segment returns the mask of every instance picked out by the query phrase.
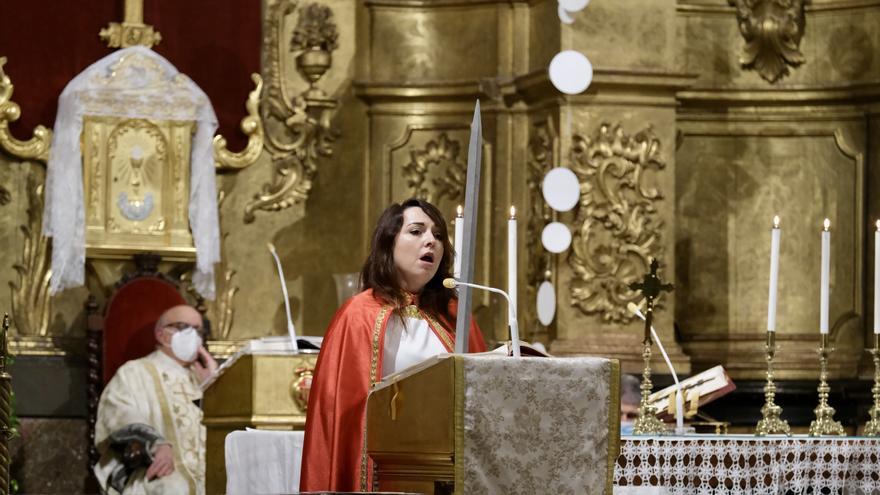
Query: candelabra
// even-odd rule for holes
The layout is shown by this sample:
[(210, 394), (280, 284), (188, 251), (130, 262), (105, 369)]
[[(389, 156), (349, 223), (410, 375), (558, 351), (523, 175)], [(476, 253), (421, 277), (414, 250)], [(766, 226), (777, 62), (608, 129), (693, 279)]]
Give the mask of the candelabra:
[(873, 401), (873, 405), (869, 412), (870, 419), (866, 425), (864, 433), (865, 436), (874, 437), (880, 436), (880, 335), (874, 333), (874, 348), (867, 351), (872, 355), (875, 368), (874, 380), (874, 384), (872, 388)]
[(818, 405), (814, 410), (816, 418), (811, 424), (809, 430), (809, 436), (837, 435), (842, 436), (846, 434), (840, 422), (833, 420), (835, 409), (828, 405), (828, 395), (830, 388), (827, 382), (827, 364), (828, 356), (833, 349), (829, 349), (828, 344), (828, 335), (824, 333), (821, 336), (819, 351), (820, 365), (820, 382), (818, 387), (819, 401)]
[(764, 389), (765, 395), (765, 405), (761, 408), (762, 418), (758, 423), (755, 432), (755, 436), (763, 436), (775, 434), (780, 434), (791, 435), (790, 428), (787, 422), (781, 418), (782, 408), (775, 404), (775, 396), (776, 388), (773, 378), (773, 361), (775, 354), (776, 348), (774, 331), (767, 331), (766, 358), (767, 363), (766, 382)]

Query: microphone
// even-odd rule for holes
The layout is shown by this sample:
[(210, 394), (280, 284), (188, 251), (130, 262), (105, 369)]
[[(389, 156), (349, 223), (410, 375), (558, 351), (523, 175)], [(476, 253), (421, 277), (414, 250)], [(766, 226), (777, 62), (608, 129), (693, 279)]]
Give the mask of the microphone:
[(465, 286), (490, 291), (501, 295), (507, 300), (509, 309), (509, 322), (511, 342), (512, 357), (521, 357), (519, 339), (518, 327), (515, 310), (508, 294), (500, 289), (471, 283), (462, 282), (452, 278), (444, 278), (443, 283), (444, 287), (452, 289), (458, 286)]
[(269, 242), (267, 246), (275, 261), (281, 285), (285, 306), (287, 321), (287, 327), (291, 342), (292, 348), (295, 352), (299, 351), (295, 330), (292, 319), (288, 293), (281, 263), (273, 243)]
[[(676, 388), (676, 434), (684, 434), (683, 419), (683, 396), (681, 386), (676, 372), (666, 351), (661, 342), (652, 324), (650, 330), (652, 337), (657, 344), (666, 363), (673, 376)], [(638, 305), (630, 301), (626, 307), (644, 321), (646, 321), (645, 317), (642, 313)]]

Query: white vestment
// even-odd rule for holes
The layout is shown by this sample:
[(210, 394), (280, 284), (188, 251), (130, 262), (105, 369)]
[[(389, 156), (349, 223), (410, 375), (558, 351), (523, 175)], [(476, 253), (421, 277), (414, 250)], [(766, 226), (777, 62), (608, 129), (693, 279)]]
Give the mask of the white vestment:
[(171, 475), (150, 481), (145, 480), (146, 468), (135, 471), (127, 481), (123, 494), (128, 495), (171, 493), (204, 495), (205, 457), (205, 427), (201, 424), (202, 411), (195, 401), (201, 401), (202, 393), (198, 379), (189, 369), (185, 368), (158, 349), (144, 358), (127, 362), (119, 369), (103, 391), (99, 404), (95, 432), (95, 441), (102, 457), (93, 469), (104, 491), (112, 490), (107, 481), (109, 476), (121, 463), (117, 454), (109, 448), (107, 440), (112, 433), (131, 424), (144, 424), (150, 426), (170, 444), (174, 453), (174, 471)]

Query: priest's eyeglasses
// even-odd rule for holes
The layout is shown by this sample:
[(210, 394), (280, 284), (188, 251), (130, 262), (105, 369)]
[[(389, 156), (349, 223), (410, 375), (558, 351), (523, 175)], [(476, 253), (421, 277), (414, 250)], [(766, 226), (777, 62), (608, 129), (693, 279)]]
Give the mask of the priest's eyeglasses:
[(194, 328), (199, 334), (203, 334), (203, 330), (202, 326), (194, 325), (191, 323), (183, 321), (169, 323), (163, 326), (163, 329), (169, 329), (173, 333), (183, 330), (190, 327)]

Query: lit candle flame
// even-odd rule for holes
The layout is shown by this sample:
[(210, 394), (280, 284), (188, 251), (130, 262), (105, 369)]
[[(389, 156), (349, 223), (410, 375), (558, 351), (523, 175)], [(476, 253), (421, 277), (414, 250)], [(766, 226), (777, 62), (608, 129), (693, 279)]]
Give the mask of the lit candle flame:
[(780, 224), (780, 217), (777, 215), (776, 214), (773, 218), (773, 227), (774, 229), (778, 229)]
[(511, 206), (510, 209), (510, 219), (516, 219), (516, 213), (515, 206)]
[(457, 207), (456, 212), (457, 219), (458, 218), (462, 218), (463, 216), (463, 206), (459, 204)]
[(826, 218), (823, 223), (824, 230), (826, 231), (830, 230), (830, 227), (831, 223), (829, 219), (827, 218)]
[(880, 220), (877, 220), (876, 223), (876, 227), (879, 232), (880, 230)]

